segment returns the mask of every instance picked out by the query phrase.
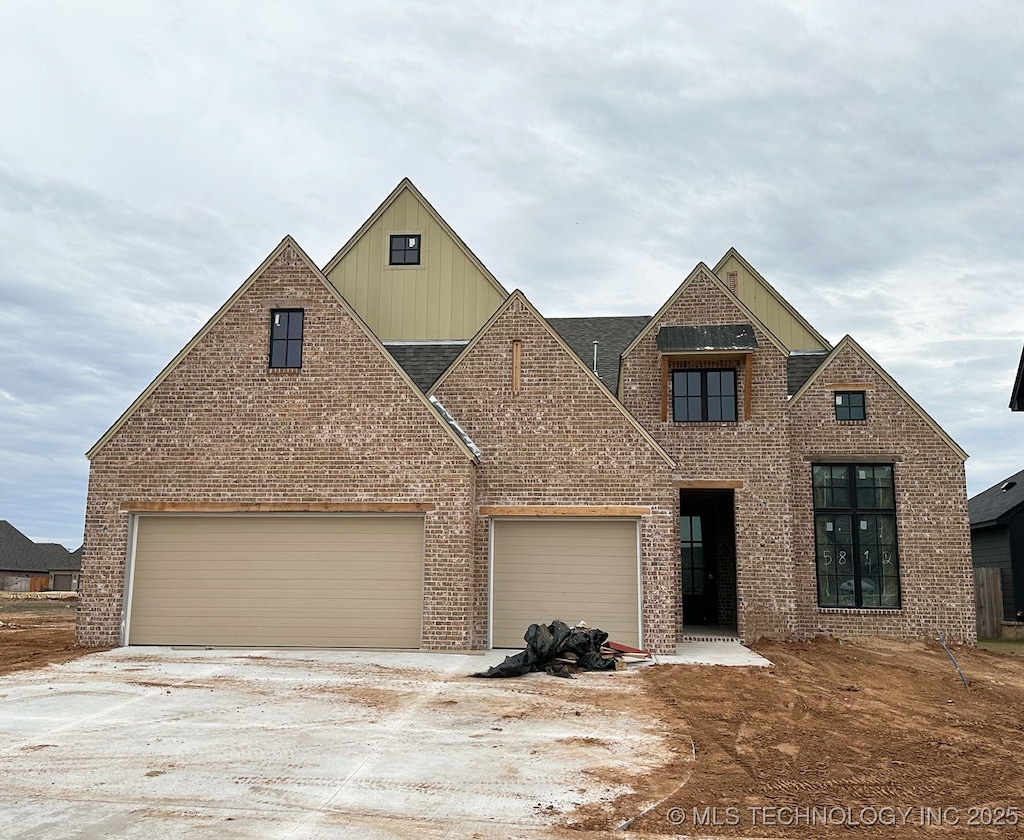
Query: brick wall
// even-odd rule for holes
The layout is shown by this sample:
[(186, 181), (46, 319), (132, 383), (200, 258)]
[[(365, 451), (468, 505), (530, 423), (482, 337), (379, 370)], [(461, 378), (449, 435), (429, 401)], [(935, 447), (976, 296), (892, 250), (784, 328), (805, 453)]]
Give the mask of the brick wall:
[[(804, 637), (820, 633), (846, 637), (873, 634), (907, 638), (936, 638), (942, 631), (953, 641), (973, 643), (976, 639), (972, 570), (964, 468), (961, 458), (852, 346), (846, 346), (792, 406), (789, 413), (793, 499), (793, 547), (798, 596), (795, 634)], [(856, 463), (893, 463), (896, 499), (897, 536), (901, 586), (901, 609), (892, 611), (819, 609), (817, 605), (811, 467), (816, 461), (846, 457)], [(866, 421), (835, 421), (833, 384), (846, 391), (844, 384), (866, 385)]]
[[(477, 503), (483, 505), (648, 505), (653, 513), (641, 519), (644, 644), (659, 653), (674, 652), (679, 598), (678, 540), (673, 491), (666, 462), (612, 402), (604, 388), (593, 380), (538, 320), (532, 309), (517, 295), (466, 356), (434, 392), (482, 451), (477, 480)], [(473, 642), (481, 647), (487, 640), (488, 517), (480, 517), (477, 522), (474, 578), (477, 594)], [(513, 394), (512, 376), (513, 343), (521, 341), (521, 388)]]
[[(424, 647), (465, 649), (471, 645), (474, 466), (377, 348), (291, 247), (287, 246), (95, 456), (90, 471), (82, 581), (77, 637), (83, 645), (117, 644), (121, 619), (129, 518), (120, 508), (124, 502), (343, 503), (417, 502), (435, 505), (425, 516)], [(303, 364), (302, 370), (267, 370), (271, 308), (305, 308)]]
[[(869, 364), (852, 349), (839, 355), (813, 387), (791, 406), (786, 395), (786, 358), (754, 324), (759, 347), (753, 358), (752, 418), (734, 423), (677, 423), (661, 420), (660, 363), (655, 339), (660, 326), (743, 323), (749, 320), (707, 276), (698, 273), (668, 311), (623, 362), (623, 401), (677, 461), (676, 481), (710, 480), (743, 482), (735, 496), (738, 630), (748, 642), (760, 637), (806, 637), (821, 633), (845, 636), (876, 634), (907, 638), (935, 637), (941, 631), (954, 641), (974, 641), (973, 591), (963, 462), (957, 454)], [(897, 518), (902, 594), (900, 610), (824, 610), (817, 607), (811, 466), (816, 457), (840, 458), (849, 455), (852, 462), (870, 454), (870, 462), (896, 462)], [(869, 384), (867, 421), (836, 422), (831, 383)], [(672, 362), (677, 367), (723, 367), (720, 362)], [(743, 366), (737, 365), (739, 395), (745, 387)]]
[(696, 274), (680, 296), (623, 361), (623, 402), (675, 459), (679, 467), (672, 477), (678, 482), (727, 481), (742, 483), (735, 491), (737, 624), (741, 638), (751, 640), (763, 635), (785, 637), (794, 633), (797, 597), (789, 529), (791, 491), (786, 426), (786, 357), (757, 325), (753, 325), (759, 349), (754, 352), (750, 420), (742, 419), (746, 376), (743, 362), (672, 361), (673, 367), (736, 367), (740, 421), (735, 423), (676, 423), (672, 419), (670, 386), (667, 420), (661, 421), (661, 372), (656, 337), (661, 326), (687, 326), (749, 323), (749, 319), (705, 273)]

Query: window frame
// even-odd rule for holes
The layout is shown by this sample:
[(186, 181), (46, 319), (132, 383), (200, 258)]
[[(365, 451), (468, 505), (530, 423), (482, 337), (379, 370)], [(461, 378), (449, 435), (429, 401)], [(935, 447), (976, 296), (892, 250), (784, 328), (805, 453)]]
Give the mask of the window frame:
[[(672, 397), (672, 423), (737, 423), (739, 419), (739, 379), (736, 367), (722, 368), (675, 368), (671, 371)], [(691, 394), (688, 387), (683, 395), (679, 395), (677, 383), (679, 377), (684, 377), (688, 380), (693, 376), (699, 377), (700, 388), (698, 395)], [(731, 399), (731, 417), (721, 416), (714, 418), (709, 417), (709, 406), (717, 403), (719, 414), (723, 416), (727, 399)], [(714, 394), (709, 392), (709, 375), (718, 376), (718, 393)], [(731, 378), (731, 392), (725, 392), (722, 387), (721, 374), (729, 374)], [(690, 410), (699, 399), (700, 418), (690, 417)], [(680, 401), (686, 401), (687, 408), (685, 417), (680, 417)]]
[[(852, 390), (850, 391), (835, 391), (833, 398), (835, 419), (842, 422), (851, 421), (866, 421), (866, 390)], [(840, 401), (844, 398), (851, 398), (851, 402), (842, 405)], [(851, 416), (858, 411), (860, 416)], [(841, 416), (842, 412), (847, 416)]]
[[(387, 266), (396, 268), (417, 267), (422, 264), (423, 244), (423, 234), (416, 232), (407, 233), (389, 233), (388, 238)], [(407, 240), (416, 238), (416, 245), (413, 250), (407, 245), (396, 250), (395, 245), (396, 240)], [(415, 261), (405, 260), (395, 262), (396, 253), (406, 254), (415, 251)]]
[[(897, 610), (902, 608), (895, 465), (891, 463), (821, 463), (812, 465), (811, 480), (814, 537), (815, 543), (814, 566), (818, 609)], [(841, 571), (846, 551), (849, 551), (850, 571)], [(846, 477), (838, 481), (835, 476), (843, 471)], [(848, 535), (840, 539), (843, 525)], [(844, 596), (843, 587), (853, 590)]]
[[(305, 309), (297, 308), (276, 308), (270, 310), (270, 319), (268, 365), (268, 370), (300, 370), (303, 365), (303, 349), (305, 318)], [(278, 356), (283, 347), (283, 360)], [(297, 328), (295, 322), (297, 316)], [(293, 335), (297, 331), (298, 335)]]

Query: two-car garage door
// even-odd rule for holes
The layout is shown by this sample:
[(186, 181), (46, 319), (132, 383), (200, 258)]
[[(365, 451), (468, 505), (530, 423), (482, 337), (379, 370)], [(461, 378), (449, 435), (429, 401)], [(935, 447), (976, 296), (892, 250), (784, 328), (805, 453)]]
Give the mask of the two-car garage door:
[(530, 624), (561, 620), (571, 625), (582, 620), (609, 633), (613, 641), (633, 646), (640, 646), (639, 619), (638, 525), (635, 519), (593, 518), (582, 519), (518, 517), (492, 520), (492, 647), (523, 647), (523, 634)]
[(421, 641), (424, 541), (423, 518), (410, 516), (250, 515), (140, 515), (137, 520), (127, 644), (419, 648)]

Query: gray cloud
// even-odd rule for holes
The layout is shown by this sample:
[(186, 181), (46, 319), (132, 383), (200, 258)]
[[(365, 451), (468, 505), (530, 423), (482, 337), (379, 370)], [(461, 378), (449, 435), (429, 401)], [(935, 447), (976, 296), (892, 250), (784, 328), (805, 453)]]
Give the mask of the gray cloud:
[(403, 176), (409, 175), (506, 286), (522, 289), (547, 315), (653, 313), (699, 259), (712, 263), (734, 245), (829, 339), (851, 333), (974, 455), (968, 465), (972, 493), (1020, 469), (1022, 419), (1005, 409), (1022, 341), (1022, 168), (1024, 41), (1020, 16), (1012, 3), (832, 3), (391, 3), (386, 8), (323, 3), (101, 4), (14, 2), (5, 7), (5, 48), (0, 54), (0, 161), (0, 296), (6, 325), (0, 334), (0, 514), (33, 536), (77, 544), (81, 533), (87, 448), (288, 232), (322, 265)]

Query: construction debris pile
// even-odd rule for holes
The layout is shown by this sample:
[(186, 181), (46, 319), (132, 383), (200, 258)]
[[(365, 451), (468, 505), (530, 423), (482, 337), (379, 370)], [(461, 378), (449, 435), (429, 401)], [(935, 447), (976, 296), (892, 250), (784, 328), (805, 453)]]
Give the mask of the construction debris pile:
[(608, 634), (602, 630), (587, 628), (585, 621), (572, 627), (556, 619), (549, 625), (531, 624), (525, 634), (526, 649), (517, 654), (506, 657), (503, 662), (490, 668), (486, 671), (472, 674), (473, 677), (490, 678), (518, 677), (529, 673), (542, 671), (555, 676), (571, 678), (576, 671), (619, 670), (626, 668), (625, 656), (650, 659), (651, 653), (608, 641)]

